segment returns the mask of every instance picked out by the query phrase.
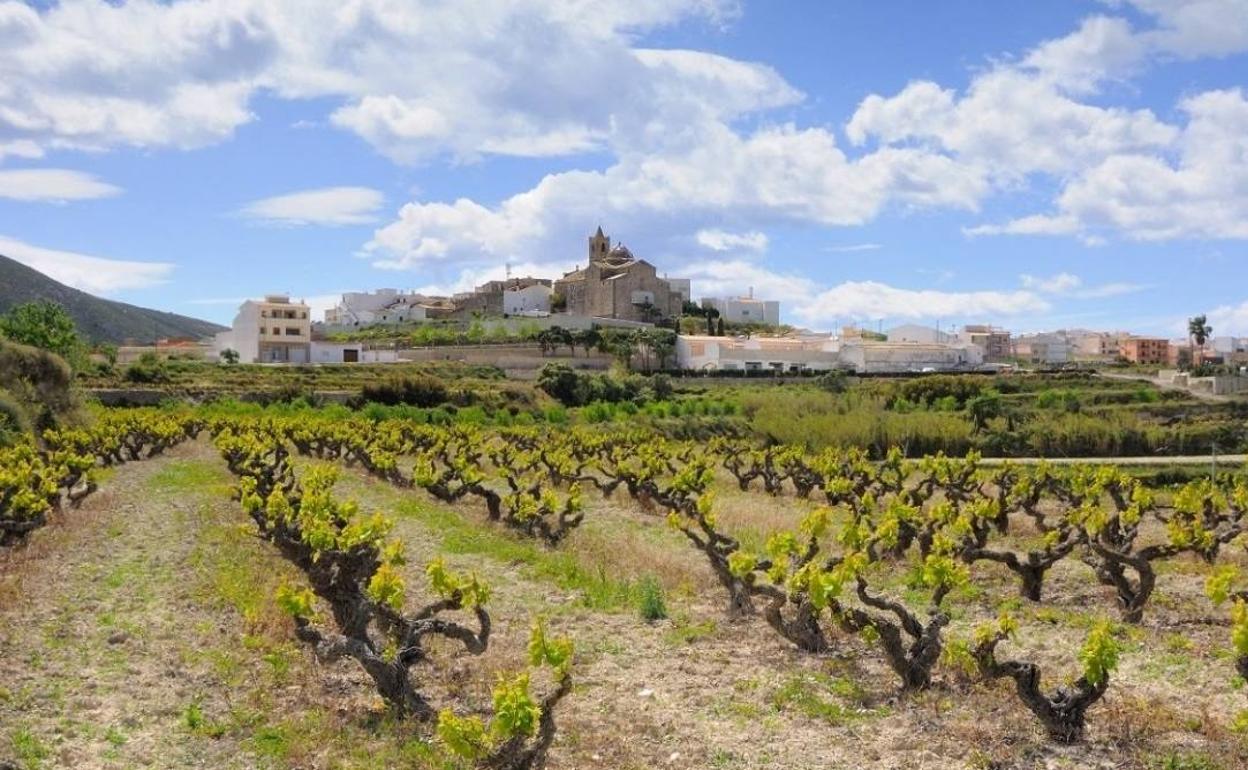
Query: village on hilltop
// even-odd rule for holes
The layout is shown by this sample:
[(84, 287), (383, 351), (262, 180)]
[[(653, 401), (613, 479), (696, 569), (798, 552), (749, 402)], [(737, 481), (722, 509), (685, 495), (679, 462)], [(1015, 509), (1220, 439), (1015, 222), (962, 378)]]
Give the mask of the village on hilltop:
[[(868, 374), (1000, 370), (1022, 365), (1048, 368), (1119, 363), (1186, 369), (1195, 362), (1237, 366), (1248, 364), (1248, 338), (1214, 336), (1203, 344), (1116, 331), (1069, 329), (1017, 335), (997, 326), (973, 323), (942, 329), (912, 323), (875, 331), (849, 325), (832, 332), (815, 332), (782, 325), (778, 300), (756, 297), (749, 286), (738, 296), (693, 298), (690, 279), (670, 277), (605, 234), (600, 226), (588, 240), (585, 264), (558, 278), (523, 276), (490, 281), (453, 296), (433, 296), (390, 288), (346, 293), (317, 320), (306, 303), (283, 293), (243, 302), (231, 326), (208, 343), (165, 344), (164, 349), (198, 350), (204, 357), (273, 364), (377, 363), (456, 359), (513, 369), (538, 368), (564, 348), (577, 368), (607, 368), (612, 357), (585, 344), (585, 357), (575, 358), (576, 334), (592, 335), (654, 332), (668, 336), (670, 357), (660, 368), (696, 373), (796, 375), (837, 370)], [(131, 357), (149, 350), (133, 348)]]

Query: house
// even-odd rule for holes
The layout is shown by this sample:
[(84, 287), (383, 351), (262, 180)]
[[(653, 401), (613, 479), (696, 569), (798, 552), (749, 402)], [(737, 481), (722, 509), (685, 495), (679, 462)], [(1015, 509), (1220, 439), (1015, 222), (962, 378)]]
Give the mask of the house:
[(248, 363), (308, 363), (311, 358), (311, 323), (309, 307), (304, 301), (293, 302), (288, 295), (265, 295), (264, 300), (247, 300), (241, 305), (230, 330), (217, 334), (214, 341), (214, 349), (218, 355), (228, 349), (237, 351), (240, 361)]
[(385, 288), (370, 292), (348, 292), (343, 294), (338, 304), (325, 312), (325, 324), (337, 326), (362, 325), (426, 320), (423, 305), (429, 298), (419, 294), (404, 292), (390, 288)]
[(1124, 332), (1101, 332), (1082, 329), (1066, 330), (1066, 336), (1069, 342), (1071, 358), (1076, 360), (1109, 362), (1115, 360), (1120, 355), (1121, 340), (1131, 335)]
[(1169, 341), (1163, 338), (1134, 336), (1129, 336), (1120, 340), (1119, 356), (1131, 363), (1154, 365), (1163, 365), (1169, 362)]
[(1071, 358), (1071, 346), (1066, 337), (1060, 333), (1040, 333), (1021, 336), (1013, 340), (1013, 357), (1032, 364), (1051, 365), (1066, 364)]
[(983, 352), (983, 360), (987, 362), (1005, 362), (1012, 356), (1011, 335), (1009, 331), (988, 325), (965, 325), (957, 336), (959, 342), (979, 346)]
[(754, 299), (752, 288), (749, 295), (744, 297), (716, 298), (702, 298), (701, 303), (704, 308), (712, 308), (718, 311), (722, 319), (727, 323), (750, 324), (761, 324), (778, 327), (780, 320), (779, 301)]
[(683, 308), (682, 295), (666, 280), (658, 277), (656, 268), (648, 262), (637, 258), (623, 245), (611, 246), (611, 241), (599, 227), (588, 243), (588, 262), (586, 266), (566, 274), (554, 284), (554, 294), (561, 297), (565, 312), (576, 315), (647, 322), (678, 316)]

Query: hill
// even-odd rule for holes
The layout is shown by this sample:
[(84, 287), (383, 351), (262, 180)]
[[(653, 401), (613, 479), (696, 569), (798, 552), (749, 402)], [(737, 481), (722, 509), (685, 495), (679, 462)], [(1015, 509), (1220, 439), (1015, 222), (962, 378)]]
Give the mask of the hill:
[(0, 313), (6, 312), (13, 306), (28, 302), (42, 300), (56, 302), (64, 306), (74, 319), (81, 334), (93, 342), (121, 343), (129, 339), (142, 343), (162, 338), (187, 337), (197, 339), (215, 334), (225, 328), (213, 323), (181, 315), (99, 298), (60, 283), (37, 271), (0, 254)]

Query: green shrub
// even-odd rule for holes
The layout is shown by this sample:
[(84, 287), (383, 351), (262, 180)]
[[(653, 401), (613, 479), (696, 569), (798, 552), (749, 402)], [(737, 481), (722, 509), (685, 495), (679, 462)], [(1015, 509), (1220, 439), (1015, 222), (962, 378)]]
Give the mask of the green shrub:
[(659, 582), (652, 576), (647, 575), (641, 579), (638, 585), (637, 596), (637, 607), (641, 618), (647, 621), (654, 621), (664, 619), (668, 616), (665, 600), (664, 590)]
[(364, 401), (389, 405), (405, 405), (421, 407), (433, 407), (446, 403), (451, 396), (444, 382), (435, 376), (415, 375), (390, 377), (380, 383), (364, 385), (361, 390), (361, 396)]

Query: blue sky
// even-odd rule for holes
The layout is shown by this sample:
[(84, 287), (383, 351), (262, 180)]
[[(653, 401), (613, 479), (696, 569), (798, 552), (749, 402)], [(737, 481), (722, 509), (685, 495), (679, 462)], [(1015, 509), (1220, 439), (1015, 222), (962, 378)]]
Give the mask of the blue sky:
[(1206, 311), (1218, 334), (1248, 331), (1248, 0), (951, 0), (947, 2), (840, 0), (481, 0), (458, 2), (271, 0), (22, 3), (0, 2), (0, 251), (96, 294), (226, 322), (244, 297), (285, 290), (322, 306), (340, 291), (388, 286), (453, 292), (512, 270), (554, 275), (583, 261), (585, 238), (597, 225), (672, 276), (690, 276), (697, 296), (747, 292), (781, 300), (785, 320), (800, 325), (995, 322), (1021, 331), (1073, 326), (1181, 335), (1185, 317)]

